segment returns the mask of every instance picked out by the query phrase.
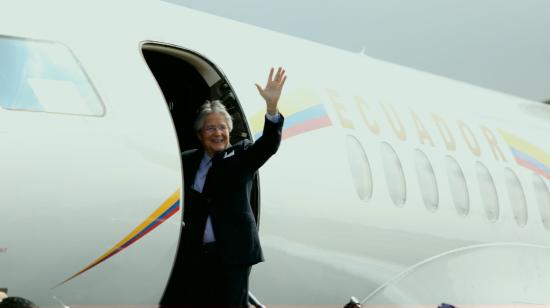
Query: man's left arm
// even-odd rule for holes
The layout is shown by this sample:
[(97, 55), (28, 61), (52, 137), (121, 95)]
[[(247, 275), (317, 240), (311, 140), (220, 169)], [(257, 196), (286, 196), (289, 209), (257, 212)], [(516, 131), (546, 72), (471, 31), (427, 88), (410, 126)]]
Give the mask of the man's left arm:
[(266, 114), (266, 116), (262, 135), (253, 143), (246, 144), (244, 148), (242, 159), (243, 163), (243, 167), (251, 171), (254, 171), (260, 168), (272, 155), (276, 153), (280, 145), (282, 137), (282, 130), (284, 122), (284, 117), (279, 114), (278, 122), (272, 122)]
[(286, 80), (285, 70), (279, 67), (275, 75), (273, 67), (271, 68), (266, 85), (263, 89), (260, 85), (255, 84), (260, 94), (266, 102), (266, 113), (263, 132), (261, 137), (253, 144), (248, 145), (245, 149), (245, 163), (250, 169), (255, 170), (262, 166), (278, 149), (281, 141), (284, 118), (278, 111), (278, 105), (284, 84)]

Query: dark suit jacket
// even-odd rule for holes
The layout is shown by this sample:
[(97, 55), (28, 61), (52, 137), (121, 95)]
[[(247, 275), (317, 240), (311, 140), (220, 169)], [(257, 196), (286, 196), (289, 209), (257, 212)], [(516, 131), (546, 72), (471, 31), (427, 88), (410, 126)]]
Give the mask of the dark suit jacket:
[(195, 255), (200, 250), (206, 217), (210, 215), (215, 238), (224, 264), (252, 265), (264, 260), (259, 240), (256, 222), (251, 207), (251, 192), (254, 175), (259, 168), (277, 151), (280, 144), (284, 119), (281, 114), (281, 119), (277, 124), (266, 119), (262, 136), (254, 144), (247, 140), (238, 143), (215, 155), (202, 194), (191, 189), (199, 166), (205, 152), (201, 149), (187, 151), (182, 154), (182, 162), (184, 171), (185, 201), (183, 208), (185, 225), (181, 231), (180, 241), (176, 259), (165, 295), (165, 300), (185, 278), (186, 266), (193, 266)]
[(203, 193), (196, 192), (192, 188), (199, 165), (205, 153), (202, 149), (188, 150), (182, 154), (182, 161), (184, 173), (185, 193), (185, 204), (183, 208), (185, 225), (182, 230), (176, 262), (189, 262), (188, 257), (193, 257), (193, 251), (197, 251), (202, 243), (202, 234), (204, 230), (204, 224), (207, 214), (211, 217), (214, 235), (222, 257), (222, 262), (226, 264), (252, 265), (264, 260), (258, 236), (257, 225), (252, 211), (250, 198), (254, 175), (259, 168), (276, 152), (281, 142), (281, 136), (284, 119), (281, 114), (281, 119), (277, 124), (266, 119), (262, 136), (254, 144), (247, 140), (238, 143), (221, 152), (214, 155)]

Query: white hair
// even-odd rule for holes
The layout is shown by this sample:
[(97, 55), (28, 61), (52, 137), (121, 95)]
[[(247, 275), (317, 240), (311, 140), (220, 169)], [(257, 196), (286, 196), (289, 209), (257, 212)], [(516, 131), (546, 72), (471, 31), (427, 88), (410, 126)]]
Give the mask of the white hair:
[(212, 113), (217, 113), (222, 115), (225, 119), (229, 132), (231, 132), (233, 128), (233, 123), (231, 115), (227, 111), (224, 105), (218, 100), (209, 101), (207, 100), (199, 109), (198, 115), (195, 121), (194, 126), (195, 131), (198, 132), (202, 130), (206, 116)]

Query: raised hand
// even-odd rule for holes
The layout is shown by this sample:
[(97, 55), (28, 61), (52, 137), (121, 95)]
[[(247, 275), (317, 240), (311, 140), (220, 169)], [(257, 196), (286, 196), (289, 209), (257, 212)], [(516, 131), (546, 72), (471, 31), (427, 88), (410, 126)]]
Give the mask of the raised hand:
[(277, 114), (278, 110), (277, 108), (279, 99), (281, 95), (283, 87), (287, 77), (283, 68), (279, 67), (273, 79), (274, 69), (275, 68), (271, 68), (266, 86), (263, 89), (259, 84), (255, 84), (260, 94), (266, 102), (267, 112), (272, 115)]

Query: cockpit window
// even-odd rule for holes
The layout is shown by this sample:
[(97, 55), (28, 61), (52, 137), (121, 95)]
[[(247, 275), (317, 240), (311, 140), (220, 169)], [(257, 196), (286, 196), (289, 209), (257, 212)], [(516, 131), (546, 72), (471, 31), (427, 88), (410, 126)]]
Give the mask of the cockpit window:
[(75, 57), (67, 47), (59, 43), (46, 41), (29, 40), (0, 36), (0, 106), (6, 109), (94, 116), (102, 116), (104, 112), (104, 107), (99, 97)]

